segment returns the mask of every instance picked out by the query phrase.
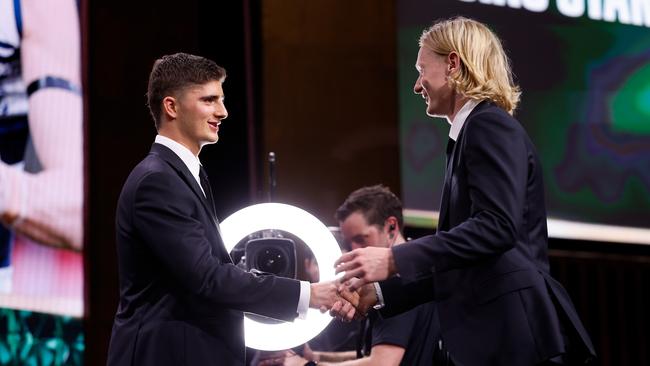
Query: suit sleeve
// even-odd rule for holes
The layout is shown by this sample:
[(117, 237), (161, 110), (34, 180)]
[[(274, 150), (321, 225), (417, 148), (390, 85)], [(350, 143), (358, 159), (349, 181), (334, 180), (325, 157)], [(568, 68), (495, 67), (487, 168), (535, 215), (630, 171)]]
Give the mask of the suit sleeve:
[(389, 318), (410, 310), (421, 304), (434, 300), (434, 288), (433, 277), (430, 273), (429, 276), (421, 277), (413, 281), (405, 280), (405, 278), (400, 276), (394, 276), (384, 281), (379, 282), (384, 300), (385, 306), (379, 311), (382, 317)]
[(189, 292), (202, 297), (224, 307), (255, 313), (279, 319), (291, 321), (297, 316), (296, 312), (300, 289), (299, 281), (273, 276), (255, 276), (229, 263), (222, 263), (217, 255), (212, 253), (212, 246), (206, 235), (204, 224), (191, 215), (196, 198), (190, 190), (178, 190), (178, 178), (169, 174), (157, 172), (147, 175), (139, 182), (134, 198), (132, 217), (133, 226), (154, 255), (181, 286)]
[[(415, 278), (424, 275), (472, 265), (478, 262), (500, 254), (515, 246), (517, 229), (521, 224), (525, 202), (527, 173), (527, 151), (523, 131), (515, 119), (497, 113), (485, 112), (472, 117), (466, 124), (463, 138), (457, 152), (461, 154), (466, 175), (470, 204), (470, 215), (466, 220), (447, 231), (415, 240), (408, 244), (394, 247), (393, 252), (398, 270), (402, 277)], [(457, 202), (450, 202), (451, 209)]]

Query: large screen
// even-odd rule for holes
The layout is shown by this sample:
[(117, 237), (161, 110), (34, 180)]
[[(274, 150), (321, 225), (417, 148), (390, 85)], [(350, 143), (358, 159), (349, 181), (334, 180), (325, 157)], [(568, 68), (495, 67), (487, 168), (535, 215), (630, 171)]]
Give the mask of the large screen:
[(0, 0), (0, 321), (0, 365), (77, 365), (83, 362), (84, 339), (81, 318), (83, 314), (83, 266), (82, 255), (83, 233), (84, 161), (79, 8), (76, 0)]
[(414, 67), (420, 33), (435, 20), (461, 15), (486, 23), (502, 40), (512, 64), (516, 82), (523, 91), (521, 102), (515, 113), (537, 147), (543, 165), (550, 236), (581, 239), (650, 244), (650, 28), (650, 0), (615, 1), (611, 0), (444, 0), (428, 1), (398, 0), (398, 49), (402, 192), (409, 224), (432, 225), (440, 203), (444, 173), (445, 148), (449, 127), (447, 120), (427, 118), (422, 98), (413, 94), (413, 84), (418, 75)]

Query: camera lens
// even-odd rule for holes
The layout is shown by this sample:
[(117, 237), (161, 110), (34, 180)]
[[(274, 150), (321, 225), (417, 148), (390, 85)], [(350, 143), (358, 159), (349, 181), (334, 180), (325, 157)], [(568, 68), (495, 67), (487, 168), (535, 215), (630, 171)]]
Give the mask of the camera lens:
[(256, 261), (257, 268), (262, 271), (272, 273), (277, 275), (281, 273), (286, 272), (288, 264), (285, 253), (277, 248), (271, 247), (267, 247), (260, 252), (258, 257)]
[(295, 278), (296, 274), (296, 263), (295, 244), (292, 240), (284, 238), (261, 238), (249, 240), (245, 245), (246, 267), (250, 270), (254, 269), (260, 272), (274, 274), (278, 276), (290, 278)]

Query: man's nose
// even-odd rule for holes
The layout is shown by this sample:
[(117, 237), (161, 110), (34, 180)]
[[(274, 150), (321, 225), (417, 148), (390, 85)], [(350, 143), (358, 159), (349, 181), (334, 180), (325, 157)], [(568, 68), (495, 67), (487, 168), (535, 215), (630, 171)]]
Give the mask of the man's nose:
[(227, 110), (225, 106), (219, 106), (215, 111), (215, 116), (221, 120), (225, 119), (228, 117), (228, 113)]
[(413, 90), (415, 94), (421, 94), (423, 89), (421, 83), (421, 77), (418, 77), (414, 85), (414, 86)]

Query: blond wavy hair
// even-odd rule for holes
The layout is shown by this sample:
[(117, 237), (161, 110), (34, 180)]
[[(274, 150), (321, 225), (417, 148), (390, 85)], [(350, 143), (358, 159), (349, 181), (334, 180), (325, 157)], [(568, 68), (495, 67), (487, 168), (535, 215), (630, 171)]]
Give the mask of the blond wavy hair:
[(453, 73), (449, 78), (449, 82), (456, 91), (470, 98), (479, 100), (488, 99), (502, 108), (512, 115), (518, 104), (521, 92), (518, 86), (514, 84), (510, 64), (499, 39), (487, 26), (477, 21), (462, 17), (457, 17), (435, 22), (432, 26), (424, 31), (421, 36), (419, 42), (420, 47), (425, 47), (440, 55), (446, 56), (455, 51), (459, 56), (461, 63), (459, 72)]

